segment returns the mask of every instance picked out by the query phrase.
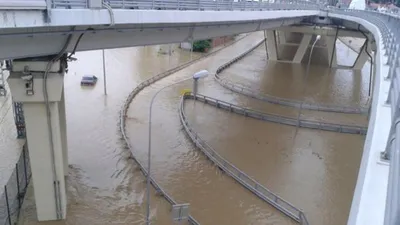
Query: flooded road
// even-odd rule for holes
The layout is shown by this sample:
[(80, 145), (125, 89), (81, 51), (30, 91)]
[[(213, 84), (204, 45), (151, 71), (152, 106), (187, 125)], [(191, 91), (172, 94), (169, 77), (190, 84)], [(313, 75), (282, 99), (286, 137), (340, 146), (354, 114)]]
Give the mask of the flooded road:
[[(295, 133), (296, 128), (259, 121), (243, 117), (196, 102), (188, 101), (186, 107), (189, 120), (201, 137), (229, 161), (285, 199), (304, 210), (311, 224), (345, 224), (348, 216), (360, 160), (364, 140), (364, 136), (343, 134), (305, 129), (300, 129)], [(165, 90), (155, 101), (153, 119), (153, 147), (152, 164), (154, 177), (165, 187), (167, 192), (180, 201), (191, 203), (191, 214), (203, 224), (287, 224), (292, 222), (265, 203), (253, 196), (231, 178), (223, 174), (190, 143), (181, 128), (177, 112), (180, 90), (191, 87), (191, 81), (186, 81)], [(262, 89), (266, 92), (277, 96), (297, 99), (310, 98), (317, 102), (356, 105), (366, 104), (366, 90), (368, 77), (351, 71), (326, 69), (317, 66), (310, 69), (310, 79), (303, 84), (304, 66), (278, 63), (266, 63), (264, 46), (260, 46), (257, 50), (221, 74), (238, 82), (246, 83), (249, 87)], [(156, 91), (165, 86), (189, 76), (198, 70), (205, 69), (214, 72), (217, 67), (258, 42), (263, 37), (258, 32), (235, 45), (235, 50), (227, 49), (186, 69), (156, 83), (143, 91), (132, 101), (128, 116), (128, 134), (140, 160), (145, 162), (147, 151), (147, 113), (144, 109), (148, 107), (150, 99)], [(203, 94), (261, 111), (294, 116), (298, 113), (297, 109), (268, 104), (233, 93), (217, 84), (212, 77), (200, 82), (199, 92)], [(344, 123), (366, 124), (366, 116), (304, 111), (302, 117)], [(296, 86), (301, 89), (302, 85), (307, 85), (305, 96), (301, 96), (297, 88), (290, 88)], [(339, 49), (337, 58), (342, 58), (347, 54)], [(293, 78), (292, 83), (284, 83)], [(357, 85), (352, 82), (362, 82)]]
[[(131, 158), (131, 154), (125, 149), (119, 133), (119, 112), (128, 94), (142, 81), (161, 72), (190, 60), (190, 53), (180, 49), (175, 44), (170, 58), (167, 54), (158, 53), (161, 46), (153, 46), (106, 50), (107, 96), (103, 95), (102, 58), (102, 51), (96, 51), (80, 52), (75, 55), (79, 60), (69, 64), (69, 72), (65, 77), (66, 104), (68, 127), (69, 162), (70, 168), (68, 179), (68, 213), (67, 220), (62, 222), (51, 222), (45, 224), (89, 224), (93, 225), (120, 224), (145, 224), (145, 180), (137, 165)], [(157, 217), (156, 224), (172, 224), (170, 212), (170, 204), (153, 192), (152, 203), (153, 209), (152, 216)], [(31, 187), (24, 205), (22, 218), (19, 224), (37, 224), (34, 206), (33, 191)], [(81, 76), (91, 74), (100, 77), (96, 87), (80, 87)], [(202, 55), (194, 53), (193, 59), (198, 58)], [(14, 127), (12, 118), (9, 125)], [(15, 143), (15, 135), (12, 139)]]
[[(69, 155), (70, 170), (68, 180), (69, 203), (67, 221), (48, 224), (144, 224), (145, 179), (123, 145), (118, 131), (119, 111), (126, 97), (142, 80), (189, 60), (190, 54), (175, 47), (172, 57), (159, 53), (160, 46), (106, 50), (108, 96), (103, 96), (101, 51), (94, 51), (77, 53), (78, 61), (70, 64), (65, 80), (67, 109)], [(205, 140), (225, 157), (247, 173), (296, 206), (304, 210), (311, 224), (345, 224), (347, 218), (357, 174), (364, 137), (303, 129), (299, 129), (295, 139), (294, 128), (253, 120), (235, 115), (199, 103), (189, 102), (186, 108), (191, 123)], [(182, 89), (191, 88), (191, 81), (186, 81), (164, 90), (156, 100), (153, 113), (152, 172), (154, 177), (166, 191), (179, 203), (190, 203), (191, 214), (203, 225), (214, 224), (271, 224), (282, 225), (295, 223), (245, 189), (214, 166), (199, 150), (195, 149), (181, 127), (178, 116), (179, 95)], [(320, 66), (312, 67), (307, 87), (311, 87), (305, 96), (299, 96), (293, 87), (303, 85), (300, 71), (305, 71), (304, 66), (274, 63), (267, 63), (265, 59), (265, 47), (261, 46), (250, 55), (224, 72), (222, 76), (275, 95), (301, 99), (305, 97), (318, 102), (347, 104), (351, 105), (366, 104), (364, 75), (342, 70), (330, 72)], [(146, 165), (147, 157), (147, 126), (149, 101), (155, 92), (165, 86), (190, 76), (195, 72), (204, 69), (214, 72), (219, 66), (258, 43), (263, 37), (263, 33), (255, 33), (208, 58), (200, 61), (144, 89), (131, 103), (127, 120), (127, 134), (139, 160)], [(199, 92), (203, 94), (261, 111), (294, 116), (299, 112), (295, 109), (264, 103), (232, 92), (220, 86), (211, 76), (199, 82)], [(170, 205), (153, 191), (151, 204), (153, 224), (171, 224)], [(302, 118), (351, 123), (367, 123), (364, 116), (303, 111)], [(24, 208), (21, 224), (35, 224), (34, 204), (31, 187)], [(93, 74), (99, 77), (99, 82), (95, 88), (80, 88), (81, 75)], [(352, 51), (343, 50), (343, 54), (337, 57), (356, 57)], [(323, 72), (330, 73), (322, 78), (317, 76)], [(294, 82), (283, 85), (285, 81), (293, 78)], [(319, 84), (325, 85), (318, 89)], [(361, 84), (354, 84), (362, 80)]]

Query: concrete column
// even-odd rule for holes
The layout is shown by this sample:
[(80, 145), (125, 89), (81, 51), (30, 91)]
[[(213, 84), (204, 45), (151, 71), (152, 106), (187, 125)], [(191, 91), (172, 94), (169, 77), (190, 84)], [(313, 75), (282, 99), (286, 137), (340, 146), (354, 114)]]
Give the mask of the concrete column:
[(267, 48), (269, 59), (269, 60), (276, 61), (278, 60), (277, 45), (276, 39), (275, 30), (267, 30)]
[(287, 40), (286, 42), (286, 32), (284, 31), (277, 31), (277, 33), (279, 44), (286, 44)]
[(65, 98), (64, 87), (61, 94), (61, 100), (59, 104), (60, 120), (61, 135), (62, 147), (64, 170), (64, 175), (67, 176), (69, 171), (68, 156), (68, 152), (67, 133), (66, 112), (65, 107)]
[(14, 60), (12, 70), (8, 79), (9, 86), (14, 100), (23, 103), (23, 107), (27, 133), (26, 133), (29, 150), (29, 155), (31, 166), (37, 215), (39, 221), (44, 221), (61, 219), (65, 219), (67, 200), (65, 182), (65, 172), (63, 146), (67, 147), (63, 140), (66, 136), (62, 134), (67, 130), (63, 128), (65, 113), (59, 111), (64, 109), (63, 102), (63, 82), (66, 60), (56, 61), (50, 69), (47, 80), (47, 88), (50, 116), (50, 123), (48, 123), (48, 116), (43, 89), (43, 75), (51, 56), (41, 58)]
[[(327, 36), (325, 36), (325, 38), (327, 46), (327, 50), (328, 58), (327, 56), (328, 62), (328, 66), (331, 67), (337, 67), (337, 63), (336, 48), (336, 41), (335, 37)], [(332, 61), (332, 66), (331, 64)], [(333, 53), (333, 57), (332, 55)]]
[(312, 35), (310, 34), (304, 34), (299, 46), (293, 59), (293, 63), (301, 63), (302, 60), (308, 48), (310, 42), (312, 38)]
[[(355, 62), (353, 69), (356, 70), (361, 70), (364, 66), (367, 61), (368, 61), (369, 57), (367, 53), (365, 52), (367, 51), (371, 54), (370, 48), (367, 49), (367, 47), (365, 43), (360, 50), (360, 52)], [(368, 41), (367, 39), (366, 41)], [(370, 45), (369, 43), (368, 45)]]

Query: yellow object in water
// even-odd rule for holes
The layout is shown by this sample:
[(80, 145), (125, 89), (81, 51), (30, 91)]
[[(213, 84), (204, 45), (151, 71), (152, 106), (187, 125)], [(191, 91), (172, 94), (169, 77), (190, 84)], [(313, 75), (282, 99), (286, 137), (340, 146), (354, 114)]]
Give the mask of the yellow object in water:
[(182, 90), (181, 90), (180, 94), (183, 95), (185, 95), (187, 93), (191, 93), (191, 90), (189, 89), (184, 89)]

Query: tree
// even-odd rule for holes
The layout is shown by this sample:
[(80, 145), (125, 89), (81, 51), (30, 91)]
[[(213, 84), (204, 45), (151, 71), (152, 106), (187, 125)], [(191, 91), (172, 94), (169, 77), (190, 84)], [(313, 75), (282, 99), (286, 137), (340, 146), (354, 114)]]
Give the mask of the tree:
[(211, 44), (212, 40), (208, 39), (210, 40), (203, 40), (195, 41), (193, 44), (193, 51), (198, 52), (204, 52), (211, 47)]

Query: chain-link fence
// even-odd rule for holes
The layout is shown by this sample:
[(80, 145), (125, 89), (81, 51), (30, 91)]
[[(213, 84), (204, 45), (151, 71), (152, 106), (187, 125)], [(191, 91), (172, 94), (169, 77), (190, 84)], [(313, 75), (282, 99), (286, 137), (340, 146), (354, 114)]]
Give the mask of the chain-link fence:
[(27, 145), (25, 144), (22, 151), (20, 156), (10, 177), (7, 183), (4, 187), (4, 190), (0, 191), (0, 225), (12, 225), (16, 223), (18, 219), (19, 214), (23, 199), (27, 190), (28, 185), (31, 177), (31, 171)]

